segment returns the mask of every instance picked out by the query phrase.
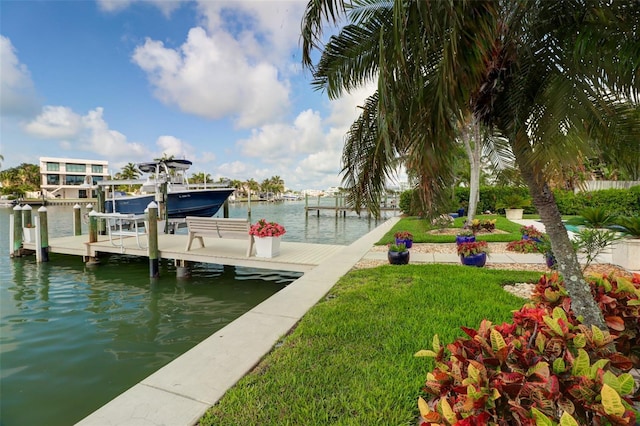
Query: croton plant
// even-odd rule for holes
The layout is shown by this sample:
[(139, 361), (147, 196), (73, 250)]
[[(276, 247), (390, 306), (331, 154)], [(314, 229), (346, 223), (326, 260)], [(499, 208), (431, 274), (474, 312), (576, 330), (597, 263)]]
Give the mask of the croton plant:
[[(435, 369), (429, 373), (423, 390), (424, 394), (418, 401), (422, 426), (451, 425), (465, 426), (480, 425), (637, 425), (639, 413), (634, 406), (640, 399), (638, 392), (634, 395), (634, 377), (628, 373), (634, 363), (628, 353), (612, 350), (612, 345), (621, 337), (595, 327), (588, 328), (572, 315), (570, 303), (556, 274), (541, 279), (537, 289), (539, 304), (530, 303), (514, 313), (512, 324), (495, 325), (485, 319), (478, 329), (462, 328), (468, 337), (458, 339), (445, 347), (440, 344), (438, 337), (434, 335), (432, 349), (419, 351), (416, 356), (430, 356), (435, 358)], [(640, 291), (640, 278), (636, 284), (620, 278), (605, 277), (597, 280), (596, 290), (602, 288), (603, 294), (599, 303), (608, 305), (609, 311), (605, 312), (608, 325), (612, 321), (618, 327), (628, 319), (630, 329), (634, 320), (629, 315), (637, 308)], [(638, 316), (635, 310), (635, 325), (637, 330)], [(621, 292), (626, 293), (625, 297), (615, 298)]]

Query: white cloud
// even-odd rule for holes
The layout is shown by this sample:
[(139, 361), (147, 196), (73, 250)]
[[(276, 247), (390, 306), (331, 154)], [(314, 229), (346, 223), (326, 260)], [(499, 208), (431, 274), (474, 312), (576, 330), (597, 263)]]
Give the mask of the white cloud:
[(164, 155), (170, 157), (172, 156), (177, 159), (193, 159), (195, 156), (193, 147), (190, 145), (173, 136), (164, 135), (159, 137), (156, 142), (156, 145), (160, 148), (160, 152), (155, 154), (153, 158), (160, 158)]
[[(253, 60), (264, 59), (277, 64), (279, 69), (284, 70), (291, 61), (291, 51), (297, 48), (300, 36), (300, 24), (306, 4), (306, 0), (275, 0), (258, 2), (253, 0), (212, 1), (206, 0), (200, 0), (199, 8), (204, 18), (204, 23), (209, 33), (214, 34), (220, 31), (236, 34), (235, 38), (241, 42), (244, 54)], [(299, 63), (299, 57), (293, 60)]]
[(103, 117), (103, 108), (98, 107), (82, 117), (82, 124), (84, 128), (83, 134), (77, 142), (76, 149), (82, 149), (96, 153), (105, 157), (116, 158), (126, 158), (130, 161), (142, 160), (147, 159), (148, 153), (145, 147), (138, 143), (129, 142), (125, 135), (115, 130), (111, 130)]
[(0, 80), (0, 115), (17, 115), (26, 116), (31, 115), (39, 108), (39, 104), (34, 86), (28, 69), (24, 64), (20, 63), (15, 50), (9, 38), (0, 35), (0, 74), (2, 77)]
[(190, 29), (187, 40), (178, 50), (166, 48), (162, 42), (149, 39), (142, 45), (136, 48), (132, 57), (133, 61), (145, 71), (154, 89), (155, 96), (167, 104), (175, 104), (183, 111), (211, 119), (218, 119), (228, 116), (234, 117), (237, 126), (245, 128), (259, 125), (283, 114), (289, 106), (289, 84), (285, 81), (280, 81), (278, 70), (272, 65), (264, 61), (250, 59), (244, 52), (245, 46), (227, 32), (219, 31), (210, 35), (202, 28), (198, 27)]
[(76, 137), (80, 131), (82, 126), (82, 118), (77, 114), (73, 112), (70, 108), (61, 106), (46, 106), (42, 108), (42, 113), (24, 126), (26, 132), (36, 137), (48, 139), (71, 138)]
[(169, 17), (173, 11), (179, 7), (182, 2), (181, 0), (110, 0), (97, 0), (98, 5), (101, 10), (108, 12), (118, 12), (128, 7), (134, 2), (147, 3), (157, 7), (162, 12), (165, 17)]

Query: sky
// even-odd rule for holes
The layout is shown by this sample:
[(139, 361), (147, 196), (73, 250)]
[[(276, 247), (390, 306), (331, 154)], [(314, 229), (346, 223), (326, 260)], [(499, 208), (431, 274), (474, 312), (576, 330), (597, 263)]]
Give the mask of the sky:
[(149, 161), (166, 155), (193, 161), (190, 173), (209, 173), (215, 181), (222, 177), (244, 181), (252, 178), (259, 182), (273, 176), (280, 176), (289, 190), (320, 189), (341, 185), (341, 154), (346, 131), (359, 114), (358, 106), (375, 90), (372, 84), (336, 100), (330, 100), (324, 91), (313, 90), (311, 72), (301, 66), (300, 28), (306, 0), (167, 1), (163, 0), (0, 0), (0, 152), (3, 170), (24, 163), (38, 164), (39, 156), (108, 160), (110, 173), (115, 174), (126, 164)]

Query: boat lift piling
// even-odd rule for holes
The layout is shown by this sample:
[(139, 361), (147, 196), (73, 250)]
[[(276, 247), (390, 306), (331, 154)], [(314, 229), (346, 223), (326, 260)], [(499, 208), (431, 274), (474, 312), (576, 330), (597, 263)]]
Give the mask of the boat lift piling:
[(148, 250), (150, 274), (150, 278), (159, 278), (160, 275), (159, 270), (159, 261), (158, 238), (158, 228), (157, 224), (158, 214), (158, 205), (154, 202), (150, 202), (147, 208), (148, 220), (149, 227), (148, 232)]
[[(98, 241), (98, 228), (97, 224), (98, 220), (97, 216), (94, 213), (93, 207), (90, 203), (86, 207), (88, 212), (89, 222), (89, 238), (88, 245), (89, 245)], [(94, 266), (100, 263), (99, 258), (92, 256), (86, 256), (86, 266)]]

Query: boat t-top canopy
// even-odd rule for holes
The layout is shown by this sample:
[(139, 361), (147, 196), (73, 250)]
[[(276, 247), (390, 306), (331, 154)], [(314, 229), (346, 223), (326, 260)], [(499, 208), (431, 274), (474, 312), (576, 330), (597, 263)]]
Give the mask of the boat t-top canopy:
[(139, 163), (137, 165), (138, 169), (144, 173), (155, 173), (160, 165), (164, 165), (169, 169), (174, 169), (183, 171), (189, 169), (192, 164), (192, 162), (188, 160), (176, 159), (170, 160), (163, 160), (151, 162)]

